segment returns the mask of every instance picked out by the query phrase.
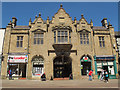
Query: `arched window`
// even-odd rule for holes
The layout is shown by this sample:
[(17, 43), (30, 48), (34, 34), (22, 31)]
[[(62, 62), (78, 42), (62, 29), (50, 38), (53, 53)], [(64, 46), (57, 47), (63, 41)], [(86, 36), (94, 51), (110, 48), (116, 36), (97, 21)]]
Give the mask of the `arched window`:
[(40, 56), (37, 56), (33, 57), (32, 61), (33, 69), (32, 67), (32, 72), (33, 76), (39, 76), (44, 73), (44, 61), (42, 57)]

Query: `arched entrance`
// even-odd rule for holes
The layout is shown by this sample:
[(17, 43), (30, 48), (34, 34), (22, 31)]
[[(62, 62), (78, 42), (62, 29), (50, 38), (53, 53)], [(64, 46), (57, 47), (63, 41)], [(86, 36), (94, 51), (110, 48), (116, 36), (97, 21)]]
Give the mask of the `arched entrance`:
[(53, 68), (54, 72), (54, 78), (60, 78), (69, 77), (70, 73), (72, 73), (72, 62), (71, 58), (67, 56), (62, 55), (57, 57), (56, 57), (53, 62), (53, 66), (54, 70)]
[(38, 57), (37, 55), (33, 57), (32, 60), (32, 75), (35, 76), (41, 76), (44, 72), (44, 61), (43, 57), (39, 55)]
[(88, 75), (88, 72), (92, 69), (91, 66), (91, 59), (88, 55), (84, 55), (81, 59), (80, 61), (81, 63), (81, 75)]

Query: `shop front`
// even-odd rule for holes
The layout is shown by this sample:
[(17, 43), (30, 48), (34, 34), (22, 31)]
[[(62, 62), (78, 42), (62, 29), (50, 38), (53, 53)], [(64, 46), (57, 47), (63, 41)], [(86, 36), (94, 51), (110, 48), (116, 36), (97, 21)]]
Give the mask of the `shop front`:
[(109, 79), (115, 79), (116, 77), (117, 70), (116, 65), (116, 63), (115, 56), (95, 56), (95, 65), (96, 71), (95, 69), (97, 76), (98, 74), (98, 79), (100, 76), (100, 74), (102, 70), (106, 70), (107, 71), (109, 75)]
[(12, 77), (15, 79), (26, 78), (26, 67), (27, 69), (28, 56), (26, 55), (9, 55), (8, 58), (8, 64), (7, 71), (7, 75), (9, 78), (9, 73), (8, 73), (11, 68), (12, 73)]
[(88, 75), (89, 71), (92, 69), (91, 65), (92, 67), (91, 62), (91, 58), (88, 56), (83, 56), (80, 61), (81, 61), (81, 75), (84, 76)]

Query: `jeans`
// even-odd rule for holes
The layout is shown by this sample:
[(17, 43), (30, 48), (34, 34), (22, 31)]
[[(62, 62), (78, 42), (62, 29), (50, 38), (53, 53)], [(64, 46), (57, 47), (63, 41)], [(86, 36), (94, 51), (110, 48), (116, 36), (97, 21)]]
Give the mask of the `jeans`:
[(93, 76), (89, 75), (89, 80), (92, 81), (92, 77)]

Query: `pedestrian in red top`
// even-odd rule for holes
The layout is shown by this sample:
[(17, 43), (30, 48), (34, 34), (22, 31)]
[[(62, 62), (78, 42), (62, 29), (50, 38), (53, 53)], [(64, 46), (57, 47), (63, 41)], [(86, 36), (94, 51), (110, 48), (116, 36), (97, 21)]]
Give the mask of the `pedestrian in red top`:
[(91, 69), (89, 72), (89, 80), (92, 81), (92, 73), (93, 73)]

